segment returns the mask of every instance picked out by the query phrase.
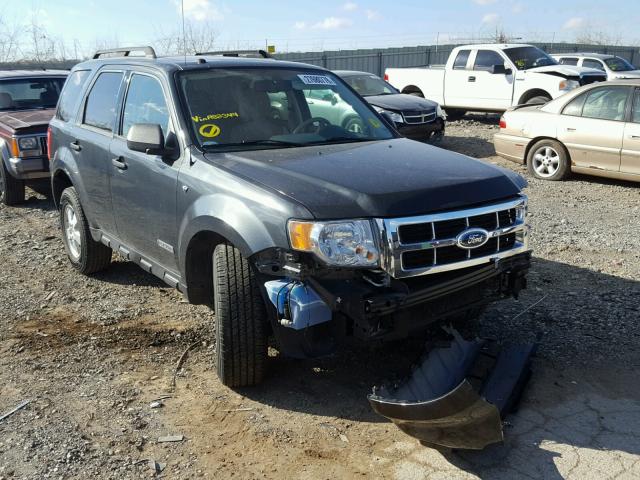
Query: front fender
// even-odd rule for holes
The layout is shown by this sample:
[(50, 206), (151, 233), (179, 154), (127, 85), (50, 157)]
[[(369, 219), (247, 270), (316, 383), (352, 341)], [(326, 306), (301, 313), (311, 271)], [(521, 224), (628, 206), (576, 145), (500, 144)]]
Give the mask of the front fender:
[[(181, 221), (178, 242), (180, 269), (185, 272), (187, 249), (194, 236), (203, 231), (212, 232), (223, 237), (239, 249), (244, 256), (248, 257), (267, 248), (280, 247), (286, 248), (288, 244), (286, 229), (286, 222), (289, 217), (276, 211), (270, 216), (265, 215), (265, 211), (252, 208), (242, 201), (223, 193), (200, 196), (186, 211)], [(260, 212), (260, 218), (255, 212)]]

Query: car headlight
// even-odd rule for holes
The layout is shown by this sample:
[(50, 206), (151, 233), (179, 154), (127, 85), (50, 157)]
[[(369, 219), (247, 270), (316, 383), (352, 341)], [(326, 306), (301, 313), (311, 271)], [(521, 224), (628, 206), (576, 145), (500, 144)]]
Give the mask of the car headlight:
[(438, 104), (436, 107), (436, 116), (440, 118), (445, 118), (445, 115), (440, 105)]
[(359, 267), (369, 267), (378, 265), (380, 255), (373, 232), (371, 222), (367, 220), (352, 220), (321, 222), (312, 222), (291, 220), (287, 223), (291, 247), (295, 250), (313, 253), (328, 265)]
[(381, 107), (374, 106), (374, 108), (377, 112), (382, 114), (383, 113), (396, 123), (404, 123), (404, 119), (401, 114), (381, 108)]
[(37, 138), (35, 137), (21, 137), (23, 138), (18, 138), (18, 146), (21, 151), (24, 150), (38, 150), (39, 148), (39, 143)]
[(573, 80), (563, 80), (559, 82), (559, 90), (562, 91), (569, 91), (574, 89), (580, 86), (580, 82)]

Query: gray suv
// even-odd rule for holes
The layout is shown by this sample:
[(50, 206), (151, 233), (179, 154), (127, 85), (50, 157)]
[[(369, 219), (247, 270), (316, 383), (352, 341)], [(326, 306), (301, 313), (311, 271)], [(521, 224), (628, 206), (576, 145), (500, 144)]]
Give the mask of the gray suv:
[[(183, 292), (193, 304), (208, 304), (215, 310), (216, 368), (223, 383), (234, 387), (261, 382), (266, 370), (268, 340), (273, 337), (280, 352), (300, 358), (325, 354), (351, 339), (372, 341), (404, 338), (438, 320), (476, 315), (487, 302), (518, 293), (523, 288), (530, 260), (525, 219), (527, 200), (521, 191), (527, 183), (514, 172), (400, 137), (390, 123), (335, 74), (314, 66), (232, 54), (158, 58), (150, 47), (104, 51), (72, 69), (49, 128), (52, 186), (61, 221), (63, 239), (71, 264), (81, 273), (90, 274), (108, 267), (114, 251)], [(325, 116), (312, 116), (308, 99), (317, 90), (330, 90), (350, 106), (363, 128), (353, 131)]]

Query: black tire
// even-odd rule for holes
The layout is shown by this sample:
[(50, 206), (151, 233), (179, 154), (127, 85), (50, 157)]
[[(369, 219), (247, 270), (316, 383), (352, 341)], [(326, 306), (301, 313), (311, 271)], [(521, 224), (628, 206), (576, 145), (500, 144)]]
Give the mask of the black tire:
[[(567, 178), (570, 173), (570, 164), (569, 155), (563, 144), (555, 140), (549, 139), (544, 139), (535, 143), (529, 150), (527, 157), (527, 167), (530, 174), (539, 179), (554, 181), (559, 181)], [(537, 155), (542, 152), (548, 152), (551, 151), (551, 155), (544, 154), (545, 159), (541, 160)], [(548, 164), (545, 171), (541, 164), (547, 162), (547, 158), (549, 158)], [(557, 158), (557, 167), (555, 167), (556, 161)]]
[(536, 96), (529, 99), (525, 102), (525, 104), (530, 105), (541, 104), (545, 104), (550, 101), (552, 100), (551, 97), (544, 95), (539, 95), (541, 96)]
[(216, 340), (217, 362), (216, 367), (219, 378), (224, 385), (231, 387), (241, 387), (259, 384), (264, 378), (268, 356), (267, 349), (267, 312), (260, 290), (260, 284), (250, 264), (234, 246), (225, 243), (217, 245), (213, 254), (214, 307), (216, 320)]
[(3, 160), (0, 158), (1, 167), (0, 170), (0, 202), (8, 206), (18, 205), (24, 202), (25, 198), (25, 185), (23, 180), (16, 179), (7, 170)]
[(446, 116), (448, 121), (454, 121), (462, 119), (465, 115), (466, 111), (458, 109), (446, 109), (445, 112), (446, 112)]
[[(87, 275), (100, 271), (108, 267), (111, 262), (112, 254), (112, 249), (100, 243), (93, 240), (89, 229), (89, 225), (83, 210), (77, 193), (74, 187), (68, 187), (62, 193), (60, 200), (60, 223), (62, 230), (62, 236), (69, 260), (73, 267), (81, 273)], [(76, 219), (77, 231), (79, 240), (79, 246), (73, 247), (67, 234), (67, 230), (69, 223), (66, 216), (69, 208), (73, 210)], [(74, 255), (74, 251), (79, 252)]]

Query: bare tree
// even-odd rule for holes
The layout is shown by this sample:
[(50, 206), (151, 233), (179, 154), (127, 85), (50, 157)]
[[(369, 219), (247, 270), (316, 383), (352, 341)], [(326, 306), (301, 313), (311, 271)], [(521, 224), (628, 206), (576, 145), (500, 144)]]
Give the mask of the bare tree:
[(196, 22), (186, 21), (184, 28), (184, 37), (181, 27), (164, 35), (158, 35), (155, 41), (156, 50), (162, 54), (193, 54), (213, 50), (217, 42), (218, 33), (209, 22)]

